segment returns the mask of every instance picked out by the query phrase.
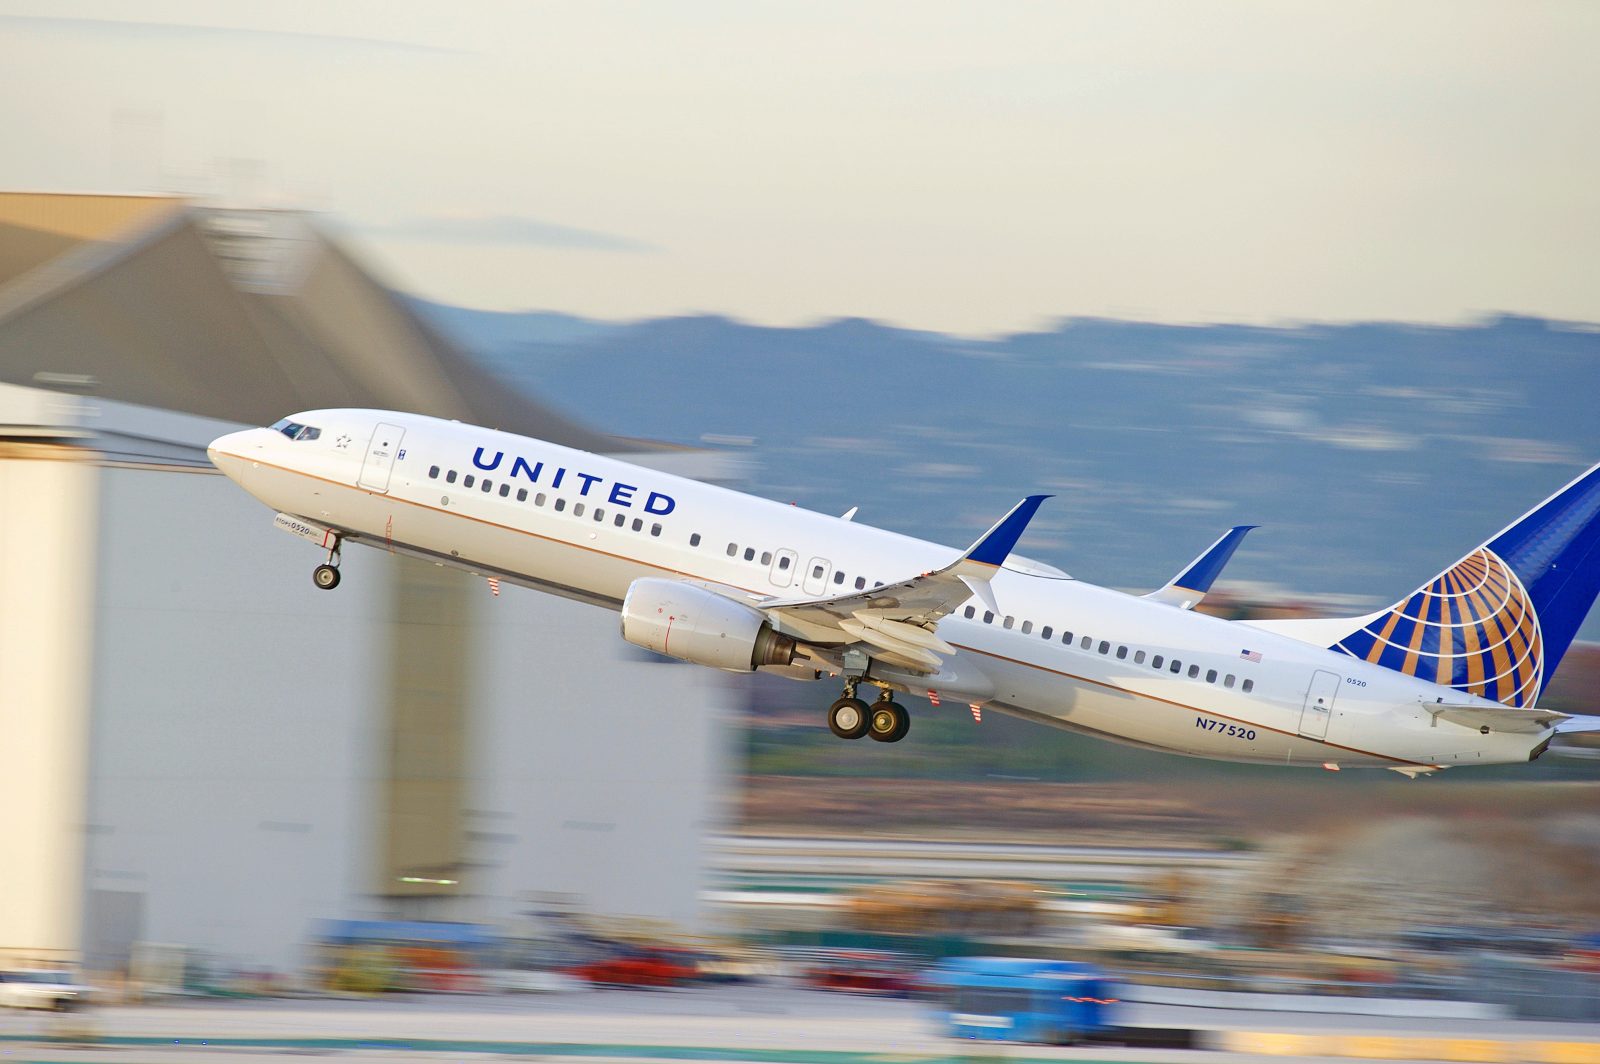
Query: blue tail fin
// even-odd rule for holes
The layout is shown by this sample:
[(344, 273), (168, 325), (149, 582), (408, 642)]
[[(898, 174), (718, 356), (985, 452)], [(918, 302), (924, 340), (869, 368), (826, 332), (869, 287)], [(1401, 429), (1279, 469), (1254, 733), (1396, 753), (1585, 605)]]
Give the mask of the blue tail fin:
[(1548, 683), (1600, 591), (1600, 465), (1596, 465), (1401, 602), (1373, 616), (1331, 648), (1409, 675), (1517, 707), (1532, 706)]

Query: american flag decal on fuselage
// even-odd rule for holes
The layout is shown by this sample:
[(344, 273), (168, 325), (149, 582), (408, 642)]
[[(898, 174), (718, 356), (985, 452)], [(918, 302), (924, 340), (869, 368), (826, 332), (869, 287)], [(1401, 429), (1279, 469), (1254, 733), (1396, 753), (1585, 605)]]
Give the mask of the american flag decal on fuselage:
[(1532, 705), (1539, 692), (1543, 665), (1543, 648), (1538, 618), (1525, 587), (1506, 563), (1489, 549), (1480, 548), (1407, 598), (1334, 645), (1334, 649), (1393, 670), (1519, 708)]

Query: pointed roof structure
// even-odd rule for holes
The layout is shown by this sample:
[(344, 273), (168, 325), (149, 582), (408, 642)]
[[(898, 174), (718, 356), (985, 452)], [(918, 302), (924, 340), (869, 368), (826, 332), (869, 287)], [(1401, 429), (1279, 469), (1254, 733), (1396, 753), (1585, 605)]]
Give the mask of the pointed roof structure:
[(301, 211), (222, 208), (183, 197), (0, 192), (0, 383), (91, 393), (109, 399), (247, 424), (269, 424), (290, 411), (325, 407), (367, 407), (404, 410), (494, 427), (592, 451), (635, 451), (644, 444), (600, 434), (505, 386), (419, 317), (401, 297), (366, 270), (312, 215)]

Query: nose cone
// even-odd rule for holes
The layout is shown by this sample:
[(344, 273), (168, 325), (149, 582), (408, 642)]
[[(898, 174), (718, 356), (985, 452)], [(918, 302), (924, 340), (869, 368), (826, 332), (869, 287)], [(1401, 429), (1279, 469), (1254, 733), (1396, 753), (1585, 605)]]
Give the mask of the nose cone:
[(258, 430), (246, 430), (225, 435), (214, 440), (207, 448), (207, 457), (216, 468), (233, 480), (242, 483), (242, 476), (246, 461), (243, 455), (246, 448), (253, 449), (257, 446), (251, 439)]

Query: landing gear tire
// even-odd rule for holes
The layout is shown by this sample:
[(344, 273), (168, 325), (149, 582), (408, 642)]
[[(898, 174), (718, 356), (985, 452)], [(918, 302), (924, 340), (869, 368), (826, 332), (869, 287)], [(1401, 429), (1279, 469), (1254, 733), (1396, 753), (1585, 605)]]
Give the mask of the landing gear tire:
[(828, 725), (833, 734), (844, 739), (858, 739), (867, 733), (870, 725), (870, 712), (866, 703), (858, 699), (847, 696), (838, 700), (831, 705), (828, 712)]
[(324, 590), (330, 590), (338, 586), (340, 579), (340, 570), (333, 565), (325, 564), (317, 566), (313, 574), (313, 579), (317, 588)]
[(892, 701), (884, 700), (873, 706), (870, 714), (868, 733), (872, 739), (880, 742), (891, 743), (901, 741), (910, 730), (910, 716), (905, 707)]

